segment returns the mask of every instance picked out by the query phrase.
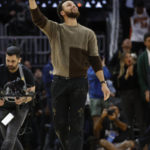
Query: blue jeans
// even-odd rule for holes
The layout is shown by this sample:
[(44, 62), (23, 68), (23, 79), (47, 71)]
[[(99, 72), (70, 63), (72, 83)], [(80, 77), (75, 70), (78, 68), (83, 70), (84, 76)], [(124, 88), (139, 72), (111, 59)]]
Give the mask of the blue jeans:
[(53, 113), (54, 125), (56, 132), (57, 135), (60, 140), (64, 150), (82, 150), (83, 142), (83, 132), (84, 114), (84, 110), (86, 99), (88, 88), (88, 83), (86, 78), (80, 78), (66, 79), (62, 77), (56, 76), (54, 76), (52, 84), (52, 101)]
[[(19, 130), (21, 127), (27, 115), (29, 108), (25, 106), (26, 107), (20, 108), (22, 109), (16, 108), (17, 109), (12, 111), (12, 112), (15, 117), (14, 118), (7, 126), (5, 126), (0, 122), (0, 130), (4, 140), (1, 147), (1, 150), (23, 150), (23, 149), (22, 145), (17, 137)], [(5, 109), (0, 109), (0, 121), (9, 113), (9, 111)]]

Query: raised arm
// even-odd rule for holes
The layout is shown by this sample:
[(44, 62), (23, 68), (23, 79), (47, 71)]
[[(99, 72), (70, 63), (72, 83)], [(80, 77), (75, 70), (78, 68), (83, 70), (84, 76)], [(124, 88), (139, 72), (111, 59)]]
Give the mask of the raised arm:
[(32, 20), (32, 21), (41, 31), (45, 33), (49, 39), (53, 38), (54, 35), (55, 37), (57, 29), (58, 25), (59, 24), (53, 21), (48, 19), (40, 10), (35, 0), (29, 0), (29, 4)]
[(42, 13), (38, 7), (35, 0), (29, 0), (29, 5), (32, 19), (33, 23), (37, 26), (42, 29), (46, 26), (48, 20)]
[(94, 135), (96, 138), (100, 138), (101, 135), (100, 134), (101, 130), (102, 132), (103, 126), (103, 122), (107, 115), (107, 111), (105, 108), (102, 112), (101, 116), (99, 118), (93, 128), (94, 134)]
[(29, 0), (29, 5), (30, 9), (36, 9), (37, 7), (36, 1), (34, 0)]

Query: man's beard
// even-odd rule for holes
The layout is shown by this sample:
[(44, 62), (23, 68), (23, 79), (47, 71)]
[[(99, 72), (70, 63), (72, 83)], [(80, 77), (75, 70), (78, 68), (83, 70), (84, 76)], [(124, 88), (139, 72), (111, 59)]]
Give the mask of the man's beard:
[(11, 72), (16, 70), (17, 68), (17, 66), (7, 66), (8, 70), (11, 71)]
[(66, 12), (66, 15), (70, 18), (78, 18), (80, 15), (79, 11), (75, 12)]

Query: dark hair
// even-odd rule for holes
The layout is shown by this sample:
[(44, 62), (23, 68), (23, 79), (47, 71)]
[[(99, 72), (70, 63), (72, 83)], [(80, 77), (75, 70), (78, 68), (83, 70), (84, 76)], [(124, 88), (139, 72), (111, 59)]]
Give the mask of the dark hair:
[(149, 32), (145, 34), (144, 36), (144, 40), (145, 42), (147, 38), (150, 37), (150, 32)]
[(61, 20), (62, 22), (64, 20), (63, 16), (59, 13), (63, 10), (62, 6), (64, 2), (65, 3), (67, 1), (71, 1), (75, 3), (73, 0), (62, 0), (59, 4), (57, 8), (57, 13), (59, 17)]
[(9, 46), (6, 51), (6, 54), (10, 56), (15, 55), (19, 58), (20, 56), (20, 48), (16, 46), (11, 45), (13, 46)]

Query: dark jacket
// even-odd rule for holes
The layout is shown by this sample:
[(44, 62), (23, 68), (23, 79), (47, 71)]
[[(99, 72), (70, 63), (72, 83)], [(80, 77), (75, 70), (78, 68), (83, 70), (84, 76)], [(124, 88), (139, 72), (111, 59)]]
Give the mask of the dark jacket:
[(148, 56), (147, 51), (143, 52), (139, 57), (137, 62), (137, 66), (138, 78), (140, 86), (141, 92), (141, 94), (144, 101), (145, 99), (145, 91), (148, 90), (149, 90), (148, 81), (148, 72), (150, 68), (149, 64), (148, 63)]

